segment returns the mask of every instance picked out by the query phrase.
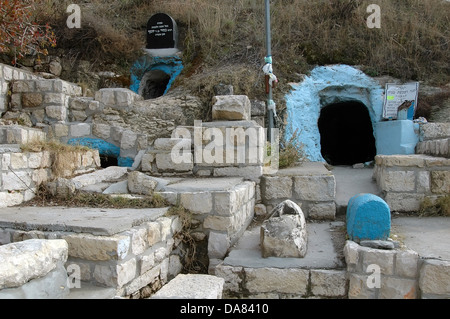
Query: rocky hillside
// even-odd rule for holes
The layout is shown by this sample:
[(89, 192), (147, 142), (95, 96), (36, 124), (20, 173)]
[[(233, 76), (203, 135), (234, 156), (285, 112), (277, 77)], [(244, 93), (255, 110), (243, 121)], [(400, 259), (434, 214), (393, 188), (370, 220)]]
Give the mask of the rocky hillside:
[[(39, 60), (32, 56), (19, 61), (19, 66), (39, 71), (50, 72), (84, 87), (87, 95), (101, 87), (129, 87), (129, 71), (134, 61), (141, 56), (145, 41), (146, 23), (150, 16), (158, 12), (163, 12), (172, 16), (178, 24), (184, 69), (176, 84), (185, 88), (207, 101), (212, 97), (214, 85), (221, 83), (233, 84), (235, 94), (245, 94), (252, 98), (265, 99), (262, 68), (265, 53), (264, 2), (255, 0), (176, 0), (169, 1), (119, 0), (108, 1), (104, 0), (77, 1), (35, 0), (39, 3), (35, 18), (41, 23), (49, 22), (57, 36), (57, 46)], [(358, 66), (370, 76), (391, 76), (405, 80), (419, 81), (438, 89), (426, 92), (421, 96), (420, 115), (439, 120), (448, 119), (450, 70), (450, 29), (450, 2), (441, 0), (420, 1), (416, 0), (395, 1), (385, 0), (344, 0), (302, 1), (280, 0), (271, 2), (272, 22), (272, 48), (274, 71), (280, 81), (274, 96), (279, 108), (283, 109), (283, 95), (290, 89), (289, 82), (297, 82), (316, 65), (340, 63)], [(67, 6), (74, 2), (79, 4), (81, 11), (81, 28), (67, 28)], [(369, 28), (367, 21), (371, 14), (368, 10), (368, 5), (377, 3), (381, 10), (380, 28)], [(3, 62), (10, 62), (9, 57), (2, 55)]]

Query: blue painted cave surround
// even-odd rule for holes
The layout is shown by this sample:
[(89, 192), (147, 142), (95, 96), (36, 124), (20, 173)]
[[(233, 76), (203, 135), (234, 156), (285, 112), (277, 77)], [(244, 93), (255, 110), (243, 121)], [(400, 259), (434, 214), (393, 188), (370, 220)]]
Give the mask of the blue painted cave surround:
[(134, 159), (129, 157), (120, 157), (120, 147), (113, 144), (100, 139), (94, 138), (89, 138), (83, 137), (85, 138), (73, 138), (67, 141), (69, 145), (79, 145), (86, 146), (90, 148), (98, 150), (100, 155), (106, 156), (113, 157), (117, 158), (118, 162), (118, 166), (123, 167), (130, 167), (134, 164)]
[(301, 143), (306, 156), (310, 161), (326, 162), (321, 153), (321, 136), (319, 130), (318, 123), (321, 109), (326, 106), (334, 103), (354, 101), (362, 103), (367, 107), (374, 130), (374, 137), (377, 138), (375, 128), (377, 123), (382, 120), (384, 90), (379, 83), (359, 70), (347, 65), (332, 65), (316, 67), (301, 83), (292, 84), (292, 90), (285, 96), (287, 111), (287, 122), (285, 136), (285, 140), (288, 141), (296, 134), (296, 141)]
[(130, 90), (134, 91), (135, 93), (139, 94), (139, 90), (141, 82), (144, 76), (148, 72), (158, 70), (163, 72), (167, 74), (170, 78), (165, 91), (164, 94), (166, 94), (173, 84), (176, 78), (182, 73), (183, 67), (182, 60), (177, 56), (152, 56), (148, 54), (138, 59), (133, 65), (131, 69), (131, 79)]

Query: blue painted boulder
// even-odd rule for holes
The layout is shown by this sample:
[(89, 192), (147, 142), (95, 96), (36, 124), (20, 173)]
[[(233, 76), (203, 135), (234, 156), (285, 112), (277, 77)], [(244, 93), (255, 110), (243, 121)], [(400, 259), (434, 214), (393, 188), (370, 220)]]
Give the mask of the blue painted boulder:
[(372, 194), (359, 194), (352, 197), (349, 201), (346, 214), (347, 224), (347, 233), (351, 240), (357, 241), (366, 240), (385, 240), (389, 237), (391, 226), (391, 215), (389, 206), (384, 200), (377, 196)]

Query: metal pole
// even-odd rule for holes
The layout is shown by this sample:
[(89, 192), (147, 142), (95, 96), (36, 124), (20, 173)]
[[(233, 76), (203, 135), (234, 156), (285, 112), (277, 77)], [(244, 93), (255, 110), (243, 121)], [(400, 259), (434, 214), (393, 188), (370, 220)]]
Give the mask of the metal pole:
[[(270, 6), (270, 0), (265, 0), (265, 11), (266, 39), (266, 43), (267, 57), (271, 57), (272, 53), (271, 52), (271, 27)], [(269, 112), (269, 119), (268, 136), (268, 140), (271, 141), (271, 131), (274, 126), (274, 123), (273, 114), (272, 110), (268, 110)], [(273, 98), (272, 87), (269, 87), (269, 92), (267, 98), (267, 106), (269, 106)]]

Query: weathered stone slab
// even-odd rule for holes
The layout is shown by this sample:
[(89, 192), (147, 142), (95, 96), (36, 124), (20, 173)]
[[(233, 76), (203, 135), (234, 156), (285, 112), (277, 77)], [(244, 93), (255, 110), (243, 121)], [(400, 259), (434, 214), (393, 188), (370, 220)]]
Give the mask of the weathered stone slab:
[(251, 103), (248, 97), (244, 95), (224, 95), (220, 96), (215, 96), (213, 99), (213, 103), (212, 114), (213, 120), (242, 120), (249, 121), (251, 118)]
[(272, 257), (285, 257), (302, 258), (305, 256), (307, 249), (307, 235), (305, 218), (301, 209), (297, 204), (289, 200), (286, 200), (275, 207), (271, 214), (271, 217), (262, 224), (261, 229), (261, 249), (263, 258)]
[(152, 299), (222, 299), (223, 288), (225, 281), (223, 278), (208, 275), (190, 274), (185, 275), (181, 274), (177, 276), (152, 296)]
[(0, 289), (18, 287), (33, 279), (39, 278), (45, 276), (51, 271), (56, 268), (57, 264), (65, 263), (68, 256), (68, 246), (65, 240), (50, 240), (33, 239), (29, 240), (0, 246)]

